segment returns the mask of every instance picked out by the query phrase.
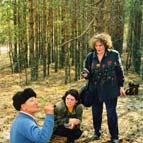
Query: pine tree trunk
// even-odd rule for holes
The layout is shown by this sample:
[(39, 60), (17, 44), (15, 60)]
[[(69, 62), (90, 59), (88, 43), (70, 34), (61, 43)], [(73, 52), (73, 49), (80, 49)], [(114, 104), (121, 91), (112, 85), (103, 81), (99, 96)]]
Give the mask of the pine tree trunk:
[(35, 60), (34, 53), (35, 55), (34, 46), (34, 28), (32, 27), (34, 27), (33, 12), (33, 0), (28, 0), (29, 15), (29, 43), (30, 55), (30, 59), (31, 73), (31, 80), (36, 80), (35, 71)]
[(17, 12), (17, 0), (14, 0), (13, 16), (14, 26), (14, 43), (13, 58), (13, 72), (18, 72), (19, 71), (18, 64), (18, 54), (17, 39), (17, 31), (16, 33), (17, 29), (17, 21), (18, 23), (17, 18), (18, 20), (17, 14), (18, 10)]
[(37, 80), (39, 75), (38, 69), (39, 65), (39, 46), (38, 42), (39, 44), (38, 37), (38, 33), (39, 21), (38, 17), (39, 17), (38, 11), (39, 13), (38, 8), (38, 0), (35, 0), (34, 3), (35, 8), (34, 13), (35, 20), (34, 24), (35, 22), (35, 27), (34, 31), (35, 35), (35, 40), (34, 38), (35, 42), (35, 80)]
[(42, 55), (43, 69), (43, 78), (46, 78), (47, 74), (47, 70), (46, 72), (47, 69), (46, 67), (47, 65), (47, 61), (46, 63), (47, 58), (47, 54), (46, 39), (46, 27), (47, 29), (46, 20), (46, 0), (43, 0), (43, 9), (42, 13), (43, 11), (42, 15), (43, 19), (42, 32)]

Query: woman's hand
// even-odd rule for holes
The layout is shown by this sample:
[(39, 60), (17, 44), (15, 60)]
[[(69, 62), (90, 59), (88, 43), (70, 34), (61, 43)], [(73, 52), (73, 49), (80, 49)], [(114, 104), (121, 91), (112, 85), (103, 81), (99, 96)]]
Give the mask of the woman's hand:
[(69, 123), (76, 125), (80, 124), (80, 120), (76, 118), (70, 118), (69, 121)]
[(84, 68), (85, 69), (81, 72), (81, 76), (85, 78), (87, 77), (89, 73), (88, 69)]
[(125, 97), (126, 97), (126, 93), (125, 92), (124, 87), (120, 87), (120, 96)]
[(76, 125), (80, 124), (80, 120), (75, 118), (70, 118), (69, 121), (68, 125), (69, 123), (70, 125), (71, 126), (66, 126), (66, 128), (71, 129), (73, 129), (75, 126)]
[(72, 129), (76, 126), (74, 124), (70, 123), (70, 126), (68, 126), (65, 128)]

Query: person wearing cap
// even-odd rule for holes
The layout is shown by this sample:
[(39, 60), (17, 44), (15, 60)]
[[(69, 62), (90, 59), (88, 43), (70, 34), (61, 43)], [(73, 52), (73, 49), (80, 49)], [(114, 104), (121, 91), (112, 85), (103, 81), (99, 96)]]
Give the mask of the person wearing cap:
[(34, 116), (37, 111), (38, 113), (38, 104), (36, 100), (36, 93), (31, 88), (27, 88), (22, 91), (18, 91), (13, 97), (13, 105), (18, 112), (19, 110), (19, 113), (12, 123), (10, 131), (10, 143), (48, 143), (50, 140), (53, 132), (54, 124), (54, 106), (50, 103), (46, 105), (45, 104), (44, 110), (46, 115), (45, 118), (43, 125), (44, 126), (40, 128), (37, 124)]

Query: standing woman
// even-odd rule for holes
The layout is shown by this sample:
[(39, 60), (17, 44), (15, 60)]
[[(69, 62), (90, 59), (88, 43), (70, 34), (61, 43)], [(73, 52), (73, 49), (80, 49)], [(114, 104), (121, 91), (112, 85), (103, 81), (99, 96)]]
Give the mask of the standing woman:
[(118, 127), (118, 119), (116, 111), (117, 101), (118, 96), (120, 95), (122, 96), (126, 96), (125, 91), (123, 87), (124, 80), (124, 76), (123, 69), (120, 56), (118, 51), (112, 49), (112, 43), (110, 35), (109, 35), (105, 33), (101, 33), (94, 36), (90, 39), (90, 46), (92, 47), (93, 51), (88, 54), (85, 61), (85, 67), (84, 71), (81, 75), (86, 79), (88, 79), (92, 90), (93, 90), (94, 94), (94, 102), (92, 106), (93, 123), (94, 127), (94, 133), (93, 140), (97, 140), (100, 138), (101, 134), (102, 113), (103, 111), (103, 103), (105, 103), (107, 114), (107, 118), (109, 131), (111, 136), (111, 142), (114, 143), (119, 143), (118, 134), (119, 134)]
[(62, 97), (62, 101), (59, 102), (55, 104), (55, 127), (54, 134), (57, 135), (65, 137), (67, 137), (67, 143), (74, 143), (74, 141), (80, 137), (82, 133), (81, 129), (80, 131), (80, 126), (82, 118), (83, 108), (82, 110), (82, 105), (80, 104), (80, 100), (78, 91), (74, 89), (69, 89), (71, 90), (66, 91), (64, 96)]

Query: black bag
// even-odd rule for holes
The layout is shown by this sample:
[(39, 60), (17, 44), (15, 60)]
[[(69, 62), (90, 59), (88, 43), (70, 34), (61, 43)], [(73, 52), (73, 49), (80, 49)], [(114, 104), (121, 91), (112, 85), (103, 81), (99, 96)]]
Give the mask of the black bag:
[(92, 106), (94, 99), (93, 98), (93, 94), (89, 86), (89, 82), (81, 88), (79, 92), (80, 97), (81, 101), (81, 105), (82, 103), (85, 107), (89, 107)]

